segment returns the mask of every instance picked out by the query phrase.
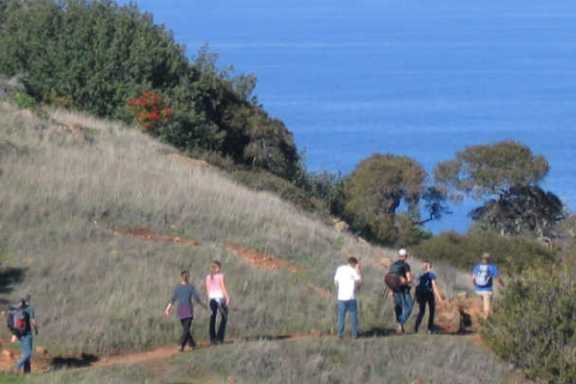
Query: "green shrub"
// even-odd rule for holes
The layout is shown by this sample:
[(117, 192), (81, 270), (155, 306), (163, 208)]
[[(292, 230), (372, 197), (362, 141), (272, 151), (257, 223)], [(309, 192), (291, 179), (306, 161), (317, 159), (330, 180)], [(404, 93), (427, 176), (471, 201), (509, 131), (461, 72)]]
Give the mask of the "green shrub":
[(493, 314), (481, 331), (488, 343), (498, 355), (525, 371), (528, 377), (548, 383), (568, 384), (576, 382), (576, 300), (576, 287), (575, 268), (554, 267), (533, 269), (516, 276), (508, 285), (497, 305)]
[(34, 108), (37, 104), (36, 100), (31, 96), (25, 93), (26, 92), (20, 92), (20, 91), (15, 93), (13, 98), (14, 102), (18, 108), (23, 109), (29, 109)]
[(442, 261), (463, 269), (469, 269), (478, 262), (482, 253), (487, 252), (492, 254), (496, 263), (505, 271), (510, 273), (519, 272), (530, 266), (551, 263), (557, 259), (557, 249), (548, 248), (534, 240), (517, 237), (504, 237), (492, 232), (477, 231), (464, 235), (453, 232), (445, 232), (421, 243), (415, 249), (416, 254), (421, 258), (429, 259), (433, 261)]

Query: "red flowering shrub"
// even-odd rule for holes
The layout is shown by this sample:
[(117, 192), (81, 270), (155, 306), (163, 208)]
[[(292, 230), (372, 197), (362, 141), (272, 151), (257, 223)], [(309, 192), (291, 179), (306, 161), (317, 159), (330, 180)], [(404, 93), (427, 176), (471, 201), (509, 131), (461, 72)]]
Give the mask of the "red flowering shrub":
[(134, 117), (140, 126), (147, 130), (153, 130), (171, 121), (173, 113), (172, 109), (164, 100), (162, 96), (152, 91), (145, 91), (138, 97), (129, 99), (127, 102), (129, 111), (134, 115)]

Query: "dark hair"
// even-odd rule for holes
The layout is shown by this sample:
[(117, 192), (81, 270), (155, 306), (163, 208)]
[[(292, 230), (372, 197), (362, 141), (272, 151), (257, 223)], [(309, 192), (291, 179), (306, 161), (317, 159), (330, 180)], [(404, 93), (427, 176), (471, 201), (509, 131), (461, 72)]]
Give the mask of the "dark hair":
[(180, 274), (181, 278), (189, 277), (189, 271), (187, 270), (182, 270)]
[(220, 269), (221, 267), (221, 262), (216, 260), (212, 261), (212, 264), (217, 265)]
[(357, 258), (353, 257), (351, 257), (348, 259), (348, 263), (352, 265), (357, 265), (358, 263), (358, 262)]

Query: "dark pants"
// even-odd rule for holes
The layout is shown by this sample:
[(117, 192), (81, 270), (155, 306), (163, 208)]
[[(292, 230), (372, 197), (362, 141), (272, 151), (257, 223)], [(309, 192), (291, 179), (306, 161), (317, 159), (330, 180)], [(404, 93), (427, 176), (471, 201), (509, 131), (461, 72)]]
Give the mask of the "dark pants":
[[(224, 342), (225, 330), (228, 317), (228, 308), (224, 302), (219, 300), (211, 299), (209, 303), (212, 312), (211, 313), (209, 330), (210, 334), (210, 342), (213, 343), (220, 342)], [(218, 328), (218, 332), (216, 332), (216, 324), (218, 312), (220, 313), (220, 323)]]
[(409, 287), (403, 287), (393, 292), (395, 307), (396, 320), (399, 324), (403, 326), (406, 322), (410, 316), (413, 306), (413, 301), (411, 296)]
[(433, 292), (416, 292), (416, 299), (419, 305), (419, 313), (418, 313), (415, 325), (415, 332), (417, 332), (425, 313), (427, 303), (429, 310), (428, 323), (428, 330), (433, 331), (434, 327), (435, 305), (435, 298)]
[(193, 349), (196, 345), (196, 343), (192, 336), (191, 332), (192, 318), (184, 318), (186, 319), (181, 319), (182, 333), (180, 341), (180, 349), (183, 350), (188, 343)]

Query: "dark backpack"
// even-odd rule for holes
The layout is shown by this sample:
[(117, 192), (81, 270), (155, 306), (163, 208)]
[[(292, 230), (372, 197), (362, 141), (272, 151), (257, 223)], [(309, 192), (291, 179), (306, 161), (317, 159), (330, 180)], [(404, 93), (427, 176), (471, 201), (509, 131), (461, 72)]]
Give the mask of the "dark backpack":
[(432, 280), (431, 276), (428, 271), (427, 273), (422, 274), (419, 278), (419, 282), (416, 288), (416, 292), (418, 295), (422, 295), (433, 294), (433, 291)]
[(14, 336), (20, 337), (24, 335), (29, 328), (30, 318), (24, 307), (10, 307), (7, 313), (6, 322), (8, 328)]
[(393, 291), (395, 291), (402, 287), (402, 277), (397, 274), (390, 272), (388, 272), (385, 276), (384, 280), (387, 286)]
[(402, 279), (404, 274), (403, 263), (395, 262), (390, 266), (390, 268), (384, 279), (386, 284), (391, 290), (395, 291), (399, 289), (404, 285)]

